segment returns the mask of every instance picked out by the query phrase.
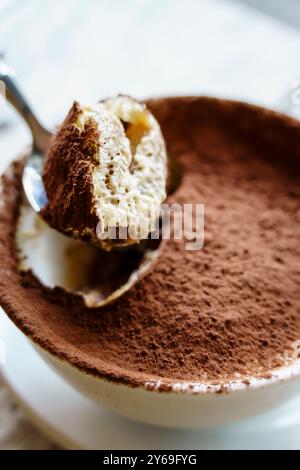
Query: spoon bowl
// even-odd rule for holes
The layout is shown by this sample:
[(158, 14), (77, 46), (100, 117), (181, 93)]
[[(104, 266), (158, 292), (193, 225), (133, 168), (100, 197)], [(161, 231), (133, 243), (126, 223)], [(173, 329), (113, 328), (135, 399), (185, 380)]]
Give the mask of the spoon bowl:
[(44, 156), (49, 145), (52, 134), (41, 125), (28, 103), (16, 82), (14, 72), (6, 63), (2, 54), (0, 54), (0, 79), (5, 85), (5, 94), (8, 101), (25, 121), (30, 129), (32, 136), (32, 150), (28, 155), (25, 164), (22, 180), (24, 191), (30, 205), (35, 212), (39, 212), (47, 202), (47, 198), (41, 175), (44, 161)]
[(25, 194), (30, 205), (34, 211), (38, 213), (45, 205), (47, 202), (47, 197), (44, 186), (42, 178), (42, 170), (44, 161), (43, 156), (37, 149), (32, 149), (31, 153), (26, 160), (22, 177), (22, 182)]

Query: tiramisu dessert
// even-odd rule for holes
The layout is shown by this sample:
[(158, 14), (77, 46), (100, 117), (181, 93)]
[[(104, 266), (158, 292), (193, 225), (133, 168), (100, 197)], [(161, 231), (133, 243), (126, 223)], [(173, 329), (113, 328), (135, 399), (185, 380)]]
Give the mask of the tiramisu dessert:
[(63, 124), (54, 138), (46, 159), (43, 178), (48, 199), (48, 203), (42, 214), (46, 221), (53, 227), (73, 237), (92, 241), (107, 249), (117, 245), (126, 245), (139, 242), (155, 229), (156, 215), (166, 196), (167, 163), (165, 143), (158, 123), (146, 106), (127, 96), (119, 96), (101, 102), (92, 107), (85, 107), (75, 102)]
[[(59, 286), (46, 287), (33, 270), (20, 270), (19, 246), (16, 250), (16, 234), (21, 209), (24, 205), (21, 182), (23, 160), (16, 161), (2, 178), (0, 217), (0, 303), (14, 322), (41, 347), (86, 372), (113, 381), (163, 390), (177, 389), (179, 381), (189, 387), (200, 384), (220, 390), (229, 382), (238, 381), (246, 387), (253, 377), (268, 377), (283, 366), (295, 361), (300, 327), (300, 124), (285, 116), (252, 105), (209, 98), (168, 98), (148, 101), (146, 108), (127, 97), (101, 103), (93, 108), (85, 108), (75, 103), (53, 142), (46, 163), (44, 177), (49, 203), (43, 214), (51, 226), (75, 237), (95, 240), (94, 223), (106, 228), (114, 225), (115, 215), (124, 208), (131, 213), (137, 228), (149, 212), (144, 207), (158, 207), (165, 198), (166, 158), (163, 134), (168, 155), (181, 166), (182, 177), (178, 187), (167, 200), (169, 204), (205, 204), (205, 237), (203, 250), (186, 250), (186, 240), (172, 237), (165, 242), (156, 261), (148, 272), (123, 295), (113, 302), (98, 308), (89, 308), (81, 297)], [(111, 251), (107, 255), (103, 271), (110, 262)], [(139, 241), (134, 235), (130, 241)]]

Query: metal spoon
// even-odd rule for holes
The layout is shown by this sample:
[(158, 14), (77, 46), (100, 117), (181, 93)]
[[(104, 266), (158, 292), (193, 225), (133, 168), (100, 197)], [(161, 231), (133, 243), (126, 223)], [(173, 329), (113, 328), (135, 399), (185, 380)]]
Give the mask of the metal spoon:
[(52, 134), (42, 126), (34, 114), (16, 83), (13, 70), (7, 65), (2, 54), (0, 54), (0, 79), (5, 85), (5, 96), (7, 100), (24, 119), (30, 129), (32, 136), (32, 149), (26, 160), (23, 173), (22, 180), (24, 191), (30, 205), (35, 212), (39, 212), (46, 203), (47, 198), (41, 175), (44, 162), (44, 155), (49, 145)]

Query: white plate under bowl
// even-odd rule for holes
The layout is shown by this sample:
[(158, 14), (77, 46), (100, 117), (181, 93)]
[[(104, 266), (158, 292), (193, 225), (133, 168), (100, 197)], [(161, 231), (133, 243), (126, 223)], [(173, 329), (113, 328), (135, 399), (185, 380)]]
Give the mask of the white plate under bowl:
[(1, 371), (7, 383), (31, 420), (56, 442), (64, 447), (74, 449), (222, 449), (300, 449), (300, 396), (286, 403), (273, 411), (234, 425), (206, 430), (170, 430), (148, 425), (137, 424), (107, 411), (80, 394), (55, 373), (34, 350), (26, 338), (1, 311), (0, 316), (0, 360), (2, 359)]

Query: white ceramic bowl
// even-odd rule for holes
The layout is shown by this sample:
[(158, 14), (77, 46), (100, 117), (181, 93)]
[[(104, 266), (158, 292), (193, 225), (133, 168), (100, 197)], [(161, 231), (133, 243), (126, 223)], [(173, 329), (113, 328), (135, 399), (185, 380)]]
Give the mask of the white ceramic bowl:
[(247, 418), (266, 411), (297, 395), (300, 391), (300, 363), (298, 359), (294, 365), (275, 370), (270, 378), (249, 378), (249, 385), (240, 380), (225, 384), (214, 385), (209, 388), (201, 383), (174, 382), (168, 391), (158, 391), (161, 382), (153, 383), (145, 383), (144, 386), (134, 387), (109, 381), (105, 379), (85, 373), (66, 362), (41, 349), (37, 344), (31, 343), (51, 367), (78, 390), (89, 397), (112, 410), (134, 420), (147, 423), (171, 427), (206, 427), (219, 426)]
[[(174, 427), (200, 427), (219, 426), (264, 412), (280, 404), (299, 393), (300, 389), (300, 361), (296, 353), (293, 364), (270, 372), (266, 377), (239, 377), (229, 383), (217, 383), (210, 384), (200, 383), (178, 382), (167, 379), (154, 380), (145, 376), (144, 380), (137, 386), (128, 385), (125, 379), (120, 378), (118, 382), (104, 377), (100, 372), (96, 375), (92, 375), (85, 372), (66, 361), (59, 358), (47, 350), (40, 347), (37, 341), (31, 341), (33, 345), (47, 362), (67, 381), (80, 391), (98, 402), (119, 413), (132, 419), (153, 424)], [(60, 265), (54, 261), (53, 246), (43, 245), (42, 239), (38, 238), (40, 245), (32, 244), (32, 264), (40, 278), (47, 283), (54, 274), (54, 270), (49, 269), (49, 258), (55, 267)], [(23, 324), (15, 314), (18, 309), (22, 311), (23, 306), (16, 301), (13, 294), (8, 298), (3, 290), (4, 305), (12, 318), (17, 317), (15, 321), (28, 336), (38, 336), (38, 330), (30, 331), (31, 325), (30, 313), (31, 305), (27, 305), (27, 323)], [(295, 142), (300, 136), (300, 124), (286, 118), (286, 130), (295, 133)], [(285, 122), (281, 117), (275, 113), (267, 112), (267, 118), (275, 119), (278, 125)], [(3, 282), (5, 282), (7, 273), (2, 272)], [(21, 292), (25, 300), (26, 291)], [(14, 272), (7, 272), (12, 276)], [(45, 260), (42, 259), (45, 252)]]

